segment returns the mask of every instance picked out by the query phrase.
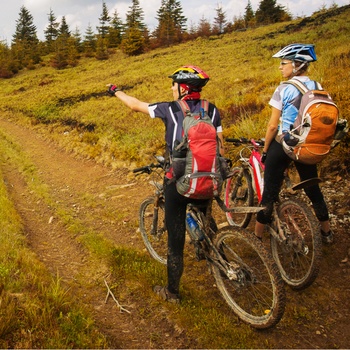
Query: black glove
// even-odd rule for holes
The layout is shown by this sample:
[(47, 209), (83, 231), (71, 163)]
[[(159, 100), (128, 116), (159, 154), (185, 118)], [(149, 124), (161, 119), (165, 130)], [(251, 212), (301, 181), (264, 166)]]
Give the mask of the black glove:
[(109, 94), (113, 97), (117, 91), (122, 91), (115, 85), (111, 84), (111, 86), (110, 84), (107, 93), (108, 91), (108, 95)]
[(263, 164), (264, 164), (266, 160), (267, 154), (266, 152), (262, 152), (261, 161)]

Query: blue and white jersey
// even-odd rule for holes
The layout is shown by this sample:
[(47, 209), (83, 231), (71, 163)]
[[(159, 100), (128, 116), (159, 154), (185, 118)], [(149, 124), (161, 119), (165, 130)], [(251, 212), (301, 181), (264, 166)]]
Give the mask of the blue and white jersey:
[[(302, 95), (297, 88), (290, 84), (282, 83), (276, 89), (269, 102), (270, 106), (271, 106), (281, 111), (280, 126), (283, 125), (279, 133), (282, 133), (290, 130), (290, 127), (294, 122), (297, 116), (300, 103)], [(315, 83), (306, 76), (296, 76), (291, 79), (298, 80), (306, 85), (308, 89), (315, 89)]]

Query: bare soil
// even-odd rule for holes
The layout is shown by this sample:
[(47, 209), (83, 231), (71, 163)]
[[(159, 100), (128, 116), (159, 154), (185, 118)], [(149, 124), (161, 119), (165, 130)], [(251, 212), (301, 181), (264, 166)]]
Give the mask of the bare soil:
[[(29, 246), (52, 274), (57, 274), (70, 285), (75, 297), (87, 305), (93, 312), (96, 323), (102, 333), (106, 336), (110, 348), (200, 348), (198, 341), (191, 336), (192, 332), (182, 329), (171, 317), (172, 311), (167, 308), (156, 310), (153, 318), (145, 320), (139, 310), (147, 306), (148, 301), (131, 297), (127, 300), (119, 300), (121, 304), (127, 305), (131, 313), (120, 313), (111, 298), (105, 303), (107, 289), (103, 282), (108, 277), (108, 270), (103, 264), (99, 265), (84, 247), (67, 230), (68, 225), (59, 220), (54, 210), (42, 201), (36, 199), (19, 172), (6, 163), (1, 164), (9, 192), (22, 219)], [(138, 185), (128, 169), (111, 170), (92, 161), (80, 159), (62, 149), (34, 129), (26, 127), (0, 118), (0, 128), (15, 140), (39, 170), (40, 178), (60, 206), (74, 212), (85, 225), (99, 232), (105, 237), (114, 241), (116, 245), (127, 246), (143, 251), (143, 244), (132, 223), (138, 212), (138, 207), (142, 199), (151, 193), (151, 188)], [(332, 223), (336, 238), (334, 245), (323, 248), (324, 258), (319, 276), (314, 284), (305, 291), (298, 293), (287, 289), (289, 308), (284, 317), (300, 318), (300, 323), (290, 329), (287, 322), (282, 321), (275, 329), (260, 333), (262, 348), (267, 341), (271, 348), (350, 348), (350, 308), (349, 293), (350, 241), (348, 229), (349, 222), (349, 191), (350, 179), (334, 172), (325, 176), (326, 180), (322, 186), (333, 214)], [(313, 308), (312, 317), (303, 317), (302, 310), (308, 310)], [(155, 338), (150, 334), (161, 334), (164, 336)], [(321, 300), (310, 300), (313, 294)], [(86, 283), (81, 284), (83, 275)], [(116, 218), (112, 213), (118, 213)]]

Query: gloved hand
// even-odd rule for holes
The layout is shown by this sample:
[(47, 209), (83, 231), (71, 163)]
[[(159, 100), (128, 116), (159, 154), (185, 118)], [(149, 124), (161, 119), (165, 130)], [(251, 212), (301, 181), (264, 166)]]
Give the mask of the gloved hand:
[(117, 86), (113, 84), (110, 84), (107, 92), (113, 97), (117, 91), (122, 91), (118, 88), (117, 87)]
[(265, 163), (267, 155), (267, 152), (262, 152), (261, 161), (263, 164)]

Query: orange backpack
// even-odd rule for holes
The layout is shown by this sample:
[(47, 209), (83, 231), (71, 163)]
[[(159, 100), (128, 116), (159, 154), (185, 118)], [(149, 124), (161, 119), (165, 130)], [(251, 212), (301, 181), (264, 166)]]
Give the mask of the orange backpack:
[(302, 94), (298, 115), (290, 131), (281, 135), (280, 141), (286, 154), (294, 160), (307, 164), (316, 164), (322, 161), (330, 151), (334, 138), (339, 116), (339, 111), (337, 106), (330, 96), (328, 92), (322, 89), (319, 83), (315, 82), (315, 89), (310, 90), (301, 82), (297, 80), (290, 80), (283, 83), (293, 84)]

